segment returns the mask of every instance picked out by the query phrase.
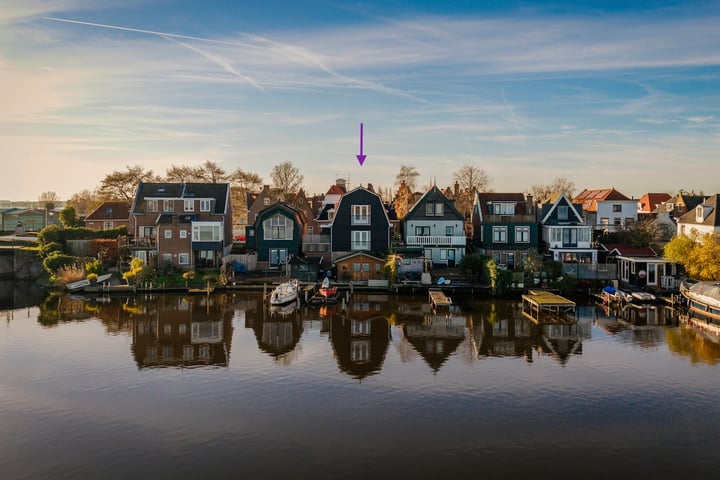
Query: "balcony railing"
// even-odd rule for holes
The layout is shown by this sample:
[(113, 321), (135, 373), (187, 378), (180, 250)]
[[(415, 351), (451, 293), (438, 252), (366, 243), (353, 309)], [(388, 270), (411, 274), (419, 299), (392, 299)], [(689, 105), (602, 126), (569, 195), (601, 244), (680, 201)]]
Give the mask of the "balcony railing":
[(307, 253), (330, 252), (330, 235), (303, 235), (303, 242), (302, 249), (303, 247), (303, 252)]
[(487, 223), (536, 223), (537, 221), (536, 215), (532, 214), (516, 215), (509, 215), (491, 214), (484, 217), (484, 222)]
[(407, 236), (406, 245), (427, 246), (466, 246), (467, 241), (465, 236)]
[(128, 240), (129, 247), (132, 248), (139, 249), (156, 248), (156, 239), (153, 237), (139, 237), (137, 238), (132, 238)]

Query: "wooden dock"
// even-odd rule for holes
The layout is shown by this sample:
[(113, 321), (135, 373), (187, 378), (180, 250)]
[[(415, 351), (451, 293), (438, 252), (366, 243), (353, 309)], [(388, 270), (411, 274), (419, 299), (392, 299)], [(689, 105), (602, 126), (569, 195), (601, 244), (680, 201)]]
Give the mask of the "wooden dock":
[(575, 315), (576, 303), (559, 295), (545, 291), (535, 291), (531, 290), (526, 294), (522, 294), (522, 305), (523, 315), (538, 324), (542, 323), (561, 324), (575, 324)]
[(435, 309), (445, 308), (449, 308), (452, 304), (452, 299), (444, 294), (441, 290), (435, 289), (431, 289), (428, 291), (429, 295), (429, 299), (431, 306)]

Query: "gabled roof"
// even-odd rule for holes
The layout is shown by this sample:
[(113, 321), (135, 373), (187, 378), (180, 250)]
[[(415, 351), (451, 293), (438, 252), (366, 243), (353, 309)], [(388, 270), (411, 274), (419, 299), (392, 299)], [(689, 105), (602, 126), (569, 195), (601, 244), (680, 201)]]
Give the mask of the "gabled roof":
[(305, 215), (302, 211), (293, 205), (287, 202), (276, 202), (258, 212), (255, 222), (258, 223), (265, 220), (267, 216), (273, 214), (278, 211), (283, 211), (289, 215), (296, 218), (296, 220), (302, 224), (306, 223)]
[(569, 206), (570, 210), (575, 217), (577, 222), (585, 223), (580, 210), (579, 212), (576, 206), (565, 193), (561, 193), (548, 209), (546, 204), (543, 207), (543, 215), (540, 223), (544, 224), (551, 218), (554, 211), (562, 204)]
[(326, 195), (343, 195), (347, 193), (345, 188), (339, 185), (335, 184), (330, 187), (326, 193)]
[(385, 262), (385, 259), (375, 256), (363, 251), (358, 251), (343, 256), (336, 259), (335, 258), (335, 263), (349, 259), (358, 256), (362, 255), (378, 261), (379, 262)]
[(132, 212), (143, 211), (144, 207), (142, 203), (145, 199), (209, 199), (214, 200), (214, 209), (212, 213), (217, 214), (225, 214), (227, 207), (227, 203), (229, 196), (230, 187), (229, 183), (150, 183), (140, 182), (138, 186), (132, 208)]
[(496, 203), (512, 203), (516, 204), (515, 215), (523, 215), (527, 213), (525, 195), (522, 193), (508, 193), (482, 192), (476, 192), (475, 199), (475, 204), (479, 209), (478, 214), (481, 221), (487, 216), (493, 214), (489, 206)]
[(425, 192), (407, 213), (404, 218), (406, 220), (415, 216), (423, 216), (424, 212), (423, 207), (427, 202), (432, 201), (436, 203), (442, 202), (448, 210), (446, 210), (456, 216), (458, 220), (464, 220), (464, 216), (458, 211), (453, 202), (448, 199), (446, 195), (435, 186)]
[(639, 201), (640, 206), (639, 211), (645, 213), (649, 213), (655, 211), (658, 206), (672, 198), (668, 193), (647, 193), (641, 197)]
[(597, 201), (614, 201), (612, 200), (622, 201), (633, 200), (613, 188), (608, 189), (596, 189), (592, 190), (588, 189), (583, 190), (580, 194), (573, 199), (573, 203), (582, 204), (583, 211), (590, 212), (597, 212)]
[[(720, 213), (718, 213), (718, 207), (720, 207), (720, 194), (716, 194), (707, 198), (705, 201), (691, 209), (689, 209), (687, 213), (683, 214), (678, 221), (678, 223), (700, 225), (711, 226), (716, 227), (720, 226)], [(697, 215), (697, 208), (703, 208), (703, 219), (698, 222)]]
[(651, 248), (646, 248), (634, 247), (628, 244), (612, 243), (605, 243), (600, 246), (611, 255), (641, 257), (656, 257), (657, 253)]
[(85, 221), (103, 221), (112, 219), (115, 220), (129, 220), (130, 214), (130, 205), (125, 202), (104, 202), (86, 217)]

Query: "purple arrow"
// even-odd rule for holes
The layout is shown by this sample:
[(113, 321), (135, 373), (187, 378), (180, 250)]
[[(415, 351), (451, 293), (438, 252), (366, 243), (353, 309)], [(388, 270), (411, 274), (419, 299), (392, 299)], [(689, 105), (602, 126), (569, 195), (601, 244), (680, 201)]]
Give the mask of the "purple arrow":
[(360, 126), (360, 154), (356, 156), (359, 163), (362, 166), (367, 156), (363, 154), (363, 123), (361, 123)]

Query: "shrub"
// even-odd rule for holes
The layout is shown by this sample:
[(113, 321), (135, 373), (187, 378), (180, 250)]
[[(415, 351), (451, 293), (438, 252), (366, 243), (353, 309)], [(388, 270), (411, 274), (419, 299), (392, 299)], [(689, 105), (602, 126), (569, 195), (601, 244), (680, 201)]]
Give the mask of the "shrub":
[(102, 273), (103, 269), (103, 263), (100, 259), (96, 259), (91, 261), (85, 262), (84, 266), (86, 272), (94, 274), (98, 274)]
[(56, 274), (60, 268), (71, 265), (76, 265), (76, 257), (63, 254), (59, 253), (55, 253), (43, 259), (43, 267), (52, 275)]
[(56, 253), (63, 253), (63, 245), (58, 242), (50, 242), (43, 244), (40, 248), (40, 255), (43, 259)]
[(85, 273), (84, 269), (80, 266), (76, 264), (70, 264), (59, 267), (53, 276), (59, 284), (65, 285), (69, 283), (81, 280), (85, 278)]

